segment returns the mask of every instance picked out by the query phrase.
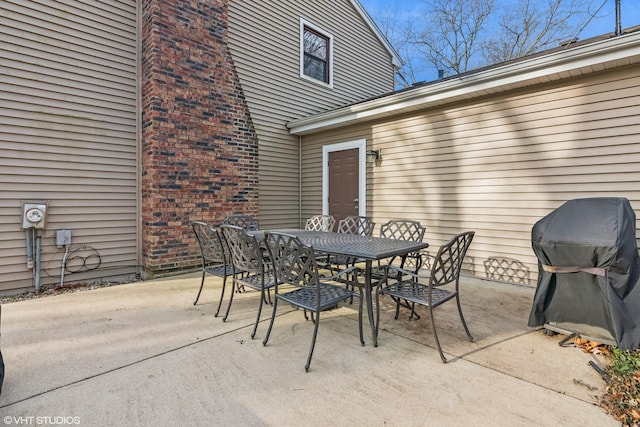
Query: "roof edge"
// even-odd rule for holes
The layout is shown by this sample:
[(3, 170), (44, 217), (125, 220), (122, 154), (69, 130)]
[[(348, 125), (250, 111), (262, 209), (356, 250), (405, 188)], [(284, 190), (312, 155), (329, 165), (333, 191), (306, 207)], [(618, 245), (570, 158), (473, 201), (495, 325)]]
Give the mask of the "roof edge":
[(452, 102), (457, 99), (474, 97), (493, 92), (500, 87), (520, 87), (535, 79), (618, 60), (633, 56), (640, 56), (640, 32), (634, 32), (573, 48), (534, 57), (513, 63), (507, 63), (476, 72), (467, 73), (430, 84), (415, 87), (311, 116), (290, 121), (287, 125), (291, 134), (302, 135), (338, 126), (343, 126), (384, 116), (401, 113), (447, 102)]
[(354, 8), (358, 11), (361, 16), (369, 26), (380, 41), (389, 52), (392, 57), (392, 64), (398, 68), (402, 66), (404, 62), (398, 53), (395, 49), (391, 44), (375, 22), (366, 10), (360, 3), (359, 0), (350, 0), (350, 1)]

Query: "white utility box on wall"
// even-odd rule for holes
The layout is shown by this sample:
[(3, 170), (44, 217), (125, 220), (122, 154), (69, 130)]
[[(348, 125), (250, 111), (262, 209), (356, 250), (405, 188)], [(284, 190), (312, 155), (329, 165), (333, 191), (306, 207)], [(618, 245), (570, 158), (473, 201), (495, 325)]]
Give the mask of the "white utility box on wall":
[(33, 202), (23, 202), (22, 207), (22, 227), (25, 229), (31, 228), (40, 229), (44, 229), (46, 225), (47, 203)]

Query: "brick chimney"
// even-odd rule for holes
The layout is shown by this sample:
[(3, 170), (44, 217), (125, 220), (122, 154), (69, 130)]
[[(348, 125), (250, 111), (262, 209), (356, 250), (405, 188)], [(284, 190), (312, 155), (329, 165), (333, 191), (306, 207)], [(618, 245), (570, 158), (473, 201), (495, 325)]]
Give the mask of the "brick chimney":
[(217, 223), (232, 212), (242, 212), (258, 216), (258, 140), (228, 46), (228, 0), (143, 0), (141, 9), (142, 43), (141, 80), (142, 133), (141, 156), (141, 239), (143, 276), (152, 277), (195, 267), (201, 261), (189, 223), (194, 219)]

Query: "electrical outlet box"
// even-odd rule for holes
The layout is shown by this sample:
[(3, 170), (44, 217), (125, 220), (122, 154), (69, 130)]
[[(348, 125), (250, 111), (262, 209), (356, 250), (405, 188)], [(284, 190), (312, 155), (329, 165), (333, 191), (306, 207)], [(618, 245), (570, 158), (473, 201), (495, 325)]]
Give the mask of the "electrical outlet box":
[(59, 248), (71, 245), (71, 230), (69, 229), (59, 229), (57, 230), (56, 231), (56, 246)]

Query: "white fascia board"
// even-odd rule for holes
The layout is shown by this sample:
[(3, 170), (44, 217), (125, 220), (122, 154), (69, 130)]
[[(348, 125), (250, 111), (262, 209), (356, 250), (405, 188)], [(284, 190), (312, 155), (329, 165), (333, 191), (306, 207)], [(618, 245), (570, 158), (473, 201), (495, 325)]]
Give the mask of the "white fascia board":
[(405, 112), (459, 99), (479, 96), (503, 87), (511, 86), (523, 86), (540, 78), (578, 69), (587, 69), (598, 64), (609, 63), (627, 58), (640, 56), (640, 32), (592, 43), (585, 46), (557, 52), (510, 64), (420, 87), (308, 117), (292, 121), (287, 124), (291, 134), (301, 135), (333, 127), (347, 125), (360, 121)]

